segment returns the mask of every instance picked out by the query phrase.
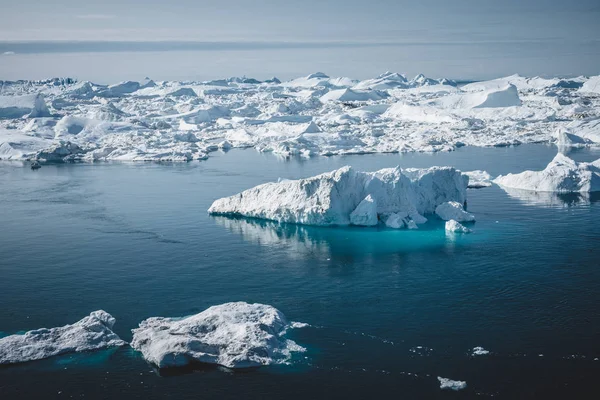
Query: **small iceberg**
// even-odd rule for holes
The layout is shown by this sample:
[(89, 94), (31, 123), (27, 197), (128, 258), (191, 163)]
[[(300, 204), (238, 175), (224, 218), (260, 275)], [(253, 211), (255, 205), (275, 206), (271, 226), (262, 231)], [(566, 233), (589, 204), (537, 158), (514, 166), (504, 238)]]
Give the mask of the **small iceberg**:
[(447, 221), (445, 225), (445, 231), (451, 233), (470, 233), (471, 231), (470, 229), (461, 224), (455, 220), (451, 219), (452, 220)]
[(478, 170), (462, 172), (469, 177), (469, 181), (468, 188), (477, 189), (493, 186), (491, 182), (492, 178), (490, 174), (486, 171)]
[(207, 211), (211, 214), (216, 215), (237, 216), (270, 220), (281, 222), (323, 226), (346, 225), (372, 226), (396, 213), (402, 213), (392, 218), (388, 226), (401, 227), (400, 220), (409, 215), (413, 225), (407, 219), (402, 223), (410, 226), (426, 222), (425, 214), (432, 214), (438, 206), (446, 202), (453, 201), (462, 205), (466, 200), (466, 192), (468, 177), (452, 167), (435, 167), (420, 169), (387, 168), (374, 172), (361, 172), (347, 166), (331, 172), (304, 179), (273, 182), (260, 185), (233, 196), (216, 200)]
[(479, 346), (472, 348), (472, 356), (476, 356), (487, 355), (490, 353), (489, 351), (480, 346)]
[(116, 319), (102, 309), (93, 312), (88, 316), (73, 324), (54, 328), (45, 328), (29, 331), (24, 334), (17, 334), (0, 338), (0, 364), (10, 364), (38, 360), (66, 353), (88, 351), (121, 346), (125, 344), (112, 330)]
[(440, 377), (438, 376), (437, 378), (440, 383), (440, 389), (447, 389), (457, 391), (464, 389), (468, 386), (467, 385), (466, 381), (457, 381), (446, 378)]
[(286, 363), (290, 359), (293, 352), (302, 352), (306, 350), (291, 340), (285, 338), (286, 330), (290, 328), (306, 326), (299, 323), (290, 323), (280, 311), (269, 305), (234, 302), (210, 307), (201, 313), (183, 318), (171, 318), (155, 317), (142, 321), (137, 329), (133, 329), (132, 347), (140, 352), (147, 361), (161, 368), (170, 367), (179, 367), (197, 363), (217, 364), (230, 368), (244, 368)]
[(435, 212), (441, 219), (447, 221), (454, 220), (460, 222), (471, 222), (475, 221), (474, 215), (465, 211), (462, 204), (455, 201), (450, 201), (441, 204), (436, 207)]
[(590, 163), (580, 162), (579, 163), (560, 153), (559, 152), (543, 171), (526, 171), (516, 174), (510, 174), (498, 177), (493, 181), (498, 185), (509, 188), (533, 191), (565, 193), (574, 192), (593, 192), (600, 191), (600, 159)]

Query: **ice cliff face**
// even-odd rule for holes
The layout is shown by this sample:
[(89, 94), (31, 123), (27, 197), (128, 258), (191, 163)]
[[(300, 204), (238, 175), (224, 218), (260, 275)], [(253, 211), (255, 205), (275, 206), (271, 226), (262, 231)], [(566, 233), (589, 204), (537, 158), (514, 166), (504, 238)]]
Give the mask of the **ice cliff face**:
[(243, 368), (288, 362), (293, 352), (301, 352), (306, 350), (294, 342), (285, 338), (286, 329), (292, 327), (281, 312), (271, 306), (260, 304), (250, 304), (243, 302), (234, 302), (211, 307), (201, 313), (184, 318), (170, 318), (154, 317), (141, 322), (139, 328), (133, 330), (133, 339), (131, 346), (142, 353), (146, 360), (160, 368), (182, 366), (195, 363), (207, 363), (216, 364), (231, 368)]
[[(239, 216), (310, 225), (376, 225), (378, 219), (387, 219), (391, 214), (402, 213), (417, 223), (424, 223), (423, 214), (432, 214), (437, 206), (448, 201), (456, 201), (463, 204), (466, 199), (467, 177), (451, 167), (435, 167), (424, 169), (412, 169), (390, 168), (372, 172), (357, 171), (348, 166), (331, 172), (304, 179), (263, 184), (233, 196), (216, 200), (207, 211), (212, 214)], [(394, 216), (396, 226), (401, 223)]]
[(104, 311), (100, 310), (93, 312), (88, 316), (73, 324), (54, 328), (45, 328), (29, 331), (24, 334), (18, 334), (0, 338), (0, 364), (7, 364), (31, 361), (71, 352), (78, 352), (96, 350), (111, 347), (121, 346), (125, 344), (112, 330), (115, 320), (112, 316)]
[(531, 191), (564, 193), (575, 192), (596, 192), (600, 191), (600, 159), (590, 163), (579, 163), (560, 153), (559, 152), (543, 171), (526, 171), (516, 174), (510, 174), (497, 177), (494, 182), (503, 187)]

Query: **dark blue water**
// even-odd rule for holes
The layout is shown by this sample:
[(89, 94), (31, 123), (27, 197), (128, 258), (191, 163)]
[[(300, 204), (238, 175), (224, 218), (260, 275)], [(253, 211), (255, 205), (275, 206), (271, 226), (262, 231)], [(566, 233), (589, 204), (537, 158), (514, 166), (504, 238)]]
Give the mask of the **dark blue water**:
[[(544, 167), (554, 156), (556, 148), (532, 145), (497, 149), (464, 148), (452, 153), (358, 156), (285, 160), (250, 150), (213, 154), (208, 161), (183, 164), (127, 164), (51, 165), (34, 172), (18, 164), (0, 164), (0, 329), (4, 334), (71, 323), (100, 308), (118, 318), (115, 330), (124, 340), (131, 340), (130, 329), (149, 316), (181, 316), (199, 312), (211, 305), (238, 300), (271, 304), (284, 312), (289, 319), (310, 323), (311, 327), (290, 332), (293, 339), (309, 349), (291, 364), (235, 373), (214, 367), (194, 371), (156, 372), (129, 348), (65, 356), (0, 369), (0, 398), (177, 398), (313, 398), (362, 398), (366, 397), (423, 398), (482, 397), (519, 398), (598, 398), (597, 378), (600, 373), (600, 312), (600, 203), (595, 199), (511, 197), (498, 187), (469, 191), (469, 209), (478, 218), (471, 235), (447, 237), (440, 222), (432, 221), (418, 231), (399, 231), (371, 228), (319, 228), (210, 217), (205, 212), (213, 200), (270, 180), (310, 176), (348, 164), (367, 171), (392, 166), (453, 165), (464, 170), (487, 169), (492, 175)], [(437, 376), (467, 381), (468, 388), (460, 392), (440, 391)], [(580, 161), (600, 158), (600, 152), (579, 151), (569, 155)], [(470, 349), (480, 345), (493, 352), (487, 357), (470, 357)]]

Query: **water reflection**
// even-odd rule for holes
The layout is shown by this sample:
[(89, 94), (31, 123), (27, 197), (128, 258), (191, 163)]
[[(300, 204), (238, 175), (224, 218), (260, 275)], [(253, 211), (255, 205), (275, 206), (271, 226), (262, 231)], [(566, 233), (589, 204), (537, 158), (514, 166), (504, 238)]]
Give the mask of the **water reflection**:
[(600, 200), (600, 192), (594, 192), (590, 193), (582, 192), (560, 193), (552, 192), (540, 192), (518, 189), (502, 187), (510, 197), (517, 199), (526, 205), (550, 207), (562, 207), (585, 206), (590, 205)]
[[(355, 227), (321, 227), (290, 224), (281, 224), (276, 222), (238, 217), (214, 216), (215, 222), (232, 232), (241, 236), (245, 241), (262, 246), (276, 248), (283, 248), (293, 258), (304, 259), (308, 256), (325, 259), (342, 256), (370, 257), (375, 254), (404, 253), (435, 248), (440, 249), (445, 247), (449, 239), (445, 236), (444, 222), (433, 218), (417, 230), (391, 229), (380, 226), (375, 228)], [(455, 246), (467, 241), (466, 234), (457, 239), (451, 238)]]

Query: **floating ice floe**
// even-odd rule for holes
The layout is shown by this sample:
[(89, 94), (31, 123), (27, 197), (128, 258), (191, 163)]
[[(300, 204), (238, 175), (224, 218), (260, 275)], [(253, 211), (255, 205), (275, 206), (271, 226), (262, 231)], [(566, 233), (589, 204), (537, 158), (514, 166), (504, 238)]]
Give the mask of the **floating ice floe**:
[(488, 355), (490, 352), (482, 347), (478, 346), (472, 349), (472, 355), (475, 356)]
[(446, 232), (455, 233), (469, 233), (472, 231), (471, 230), (455, 220), (451, 219), (452, 220), (448, 220), (445, 224), (445, 230)]
[(463, 208), (463, 204), (455, 201), (450, 201), (441, 204), (436, 207), (435, 212), (441, 219), (446, 221), (453, 220), (460, 222), (472, 222), (476, 220), (473, 214), (466, 212)]
[[(555, 143), (561, 147), (600, 146), (600, 97), (596, 93), (598, 77), (567, 79), (512, 76), (460, 86), (444, 79), (433, 79), (420, 75), (410, 80), (400, 73), (387, 72), (377, 77), (360, 81), (317, 73), (283, 83), (276, 80), (261, 82), (253, 78), (239, 77), (202, 82), (154, 81), (147, 78), (140, 82), (128, 81), (108, 86), (66, 78), (41, 81), (0, 81), (0, 146), (10, 140), (10, 160), (35, 160), (39, 151), (54, 147), (60, 140), (68, 140), (82, 149), (79, 155), (54, 160), (90, 162), (102, 160), (131, 161), (184, 161), (205, 159), (219, 148), (218, 143), (228, 141), (232, 148), (252, 147), (262, 152), (273, 152), (287, 157), (402, 152), (427, 152), (450, 151), (465, 146), (507, 146), (525, 143)], [(192, 141), (178, 140), (188, 133), (197, 138)], [(22, 142), (15, 141), (19, 134), (25, 135)], [(2, 131), (12, 131), (9, 140)], [(566, 133), (559, 136), (554, 133), (562, 130)]]
[[(378, 220), (386, 220), (392, 217), (391, 225), (400, 227), (399, 218), (410, 228), (427, 221), (422, 214), (432, 214), (440, 204), (449, 201), (455, 201), (462, 205), (465, 201), (468, 178), (452, 167), (434, 167), (423, 169), (414, 169), (388, 168), (373, 172), (361, 172), (347, 166), (331, 172), (304, 179), (273, 182), (260, 185), (236, 195), (216, 200), (207, 211), (211, 214), (257, 218), (282, 222), (324, 226), (337, 225), (376, 225)], [(396, 212), (402, 215), (393, 216)]]
[(440, 389), (448, 389), (452, 390), (457, 391), (464, 389), (468, 386), (467, 385), (466, 381), (457, 381), (446, 378), (440, 377), (438, 376), (437, 378), (440, 383)]
[(600, 191), (600, 159), (590, 163), (580, 162), (579, 163), (560, 153), (559, 152), (543, 171), (526, 171), (516, 174), (510, 174), (498, 177), (493, 181), (497, 184), (504, 187), (531, 191), (564, 193), (573, 192), (593, 192)]
[(111, 315), (101, 310), (93, 312), (88, 316), (73, 324), (54, 328), (45, 328), (29, 331), (24, 334), (18, 334), (0, 338), (0, 364), (8, 364), (24, 362), (42, 359), (66, 353), (88, 351), (120, 346), (126, 344), (112, 330), (115, 320)]
[(172, 318), (154, 317), (141, 322), (139, 328), (132, 330), (133, 334), (132, 347), (140, 352), (147, 361), (161, 368), (183, 366), (195, 363), (205, 363), (216, 364), (231, 368), (243, 368), (285, 363), (289, 361), (293, 352), (304, 352), (304, 348), (284, 336), (288, 328), (305, 326), (297, 323), (292, 326), (280, 311), (269, 305), (234, 302), (211, 307), (198, 314), (183, 318)]

